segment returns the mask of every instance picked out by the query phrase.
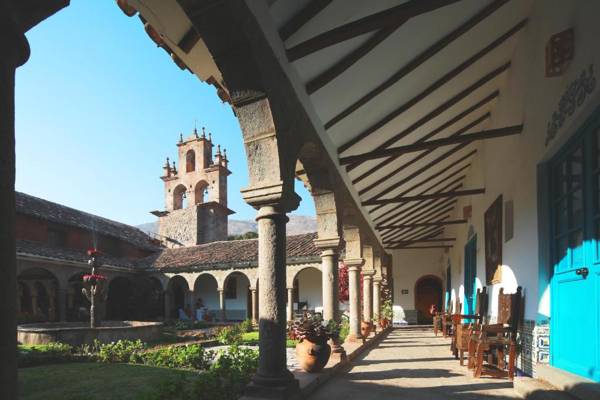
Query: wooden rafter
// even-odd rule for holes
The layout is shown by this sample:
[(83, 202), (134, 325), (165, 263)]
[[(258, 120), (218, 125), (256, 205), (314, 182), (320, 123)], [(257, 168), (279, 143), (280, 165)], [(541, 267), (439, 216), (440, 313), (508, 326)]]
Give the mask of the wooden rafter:
[[(418, 140), (417, 143), (427, 140), (442, 132), (486, 105), (499, 96), (499, 91), (497, 90), (484, 98), (448, 120)], [(424, 154), (416, 157), (404, 165), (404, 168), (414, 163), (429, 153), (424, 151)], [(381, 181), (387, 180), (393, 175), (389, 174), (375, 182), (374, 187)], [(390, 161), (394, 160), (399, 157), (392, 157)], [(486, 116), (491, 116), (491, 114), (487, 112)]]
[[(414, 123), (408, 128), (390, 138), (376, 148), (379, 149), (386, 148), (415, 130), (443, 113), (464, 99), (490, 81), (497, 77), (508, 69), (511, 63), (509, 61), (485, 75), (469, 86), (430, 112)], [(354, 181), (360, 181), (362, 176), (372, 173), (372, 171), (378, 170), (383, 165), (387, 164), (389, 160), (384, 160), (377, 165), (373, 167), (366, 173)], [(347, 171), (350, 171), (358, 166), (357, 162), (346, 167)]]
[[(453, 168), (461, 163), (469, 157), (464, 156), (457, 160), (456, 160), (449, 165), (427, 178), (420, 182), (418, 187), (420, 187), (422, 184), (429, 183), (440, 176), (445, 174)], [(426, 193), (432, 190), (440, 184), (445, 182), (449, 179), (453, 178), (466, 169), (470, 167), (470, 163), (468, 163), (454, 170), (447, 175), (439, 181), (434, 182), (433, 184), (429, 186), (425, 189), (418, 193)], [(383, 214), (374, 218), (374, 221), (377, 222), (388, 221), (405, 212), (405, 211), (401, 209), (391, 214)], [(409, 193), (416, 187), (412, 186), (409, 190), (404, 191), (399, 194), (404, 195)]]
[(439, 147), (462, 143), (470, 143), (474, 141), (496, 138), (520, 134), (524, 128), (522, 124), (494, 129), (484, 130), (466, 135), (454, 136), (424, 142), (378, 150), (358, 155), (343, 157), (339, 160), (342, 165), (350, 164), (354, 162), (359, 162), (391, 156), (395, 156), (424, 150), (435, 149)]
[(403, 224), (415, 222), (425, 221), (429, 219), (433, 219), (441, 214), (447, 213), (453, 210), (457, 201), (456, 199), (451, 199), (440, 203), (436, 203), (431, 207), (428, 208), (415, 215), (411, 215), (410, 218), (398, 221), (394, 221), (393, 223), (398, 223)]
[(429, 222), (423, 222), (401, 225), (402, 224), (394, 225), (387, 225), (375, 226), (378, 230), (391, 228), (394, 229), (409, 229), (419, 227), (434, 226), (438, 226), (459, 224), (463, 224), (469, 221), (465, 219), (456, 219), (454, 220), (445, 220)]
[[(373, 198), (379, 198), (401, 186), (412, 179), (421, 174), (433, 166), (446, 159), (456, 152), (464, 148), (470, 144), (468, 143), (463, 143), (451, 148), (409, 175), (389, 186), (372, 197)], [(408, 166), (413, 164), (417, 161), (432, 153), (435, 150), (426, 150), (407, 163), (394, 170), (393, 173), (389, 173), (367, 186), (359, 190), (359, 195), (362, 195), (373, 189), (402, 171)], [(488, 118), (490, 114), (486, 114), (481, 117), (471, 122), (455, 132), (450, 136), (458, 136), (466, 132), (480, 124)]]
[(437, 9), (461, 0), (411, 0), (407, 2), (391, 8), (359, 19), (330, 30), (298, 44), (287, 50), (288, 60), (293, 61), (317, 51), (336, 44), (350, 39), (382, 28), (392, 24), (396, 24), (401, 21), (403, 23), (414, 17)]
[(304, 26), (308, 22), (318, 14), (332, 2), (332, 0), (311, 0), (310, 2), (291, 18), (280, 28), (279, 33), (282, 40), (285, 41)]
[[(392, 229), (383, 239), (388, 240), (392, 239), (405, 240), (411, 240), (420, 237), (428, 237), (434, 234), (441, 227), (437, 226), (423, 226), (407, 229)], [(450, 217), (449, 213), (454, 209), (450, 208), (441, 212), (435, 213), (424, 219), (416, 220), (411, 220), (406, 222), (394, 223), (394, 225), (407, 225), (421, 223), (428, 223), (448, 220)]]
[(386, 39), (402, 25), (401, 23), (396, 23), (388, 26), (381, 29), (370, 38), (363, 44), (329, 68), (310, 81), (306, 85), (306, 90), (308, 94), (312, 94), (333, 80), (349, 68), (372, 50), (378, 45)]
[[(366, 138), (411, 108), (425, 98), (439, 89), (462, 73), (478, 61), (497, 48), (522, 29), (526, 24), (527, 20), (523, 20), (508, 31), (497, 38), (485, 47), (448, 72), (430, 85), (424, 90), (399, 107), (394, 110), (376, 123), (350, 140), (338, 149), (338, 153), (343, 152)], [(387, 147), (402, 138), (404, 136), (398, 135), (380, 145), (378, 149)]]
[(408, 245), (416, 243), (430, 243), (443, 242), (454, 241), (457, 239), (455, 238), (435, 238), (433, 239), (420, 239), (408, 241), (394, 241), (384, 242), (384, 245), (393, 244), (404, 245)]
[(503, 5), (509, 0), (497, 0), (484, 8), (459, 27), (444, 37), (413, 59), (390, 77), (375, 88), (345, 109), (325, 124), (325, 128), (329, 129), (337, 123), (393, 85), (439, 52), (490, 15)]
[(395, 236), (391, 239), (412, 240), (417, 238), (430, 237), (440, 234), (436, 232), (442, 231), (442, 233), (444, 229), (436, 226), (434, 227), (426, 227), (422, 228), (417, 231), (411, 230), (412, 231), (397, 232)]
[(412, 196), (396, 197), (388, 199), (376, 199), (365, 201), (360, 204), (364, 205), (369, 205), (390, 204), (403, 203), (415, 201), (419, 201), (431, 199), (444, 198), (451, 198), (481, 194), (485, 193), (485, 188), (477, 188), (475, 189), (457, 190), (457, 191), (437, 193), (427, 194)]
[(433, 245), (431, 246), (400, 246), (386, 247), (389, 249), (405, 250), (416, 249), (448, 249), (454, 247), (451, 245)]

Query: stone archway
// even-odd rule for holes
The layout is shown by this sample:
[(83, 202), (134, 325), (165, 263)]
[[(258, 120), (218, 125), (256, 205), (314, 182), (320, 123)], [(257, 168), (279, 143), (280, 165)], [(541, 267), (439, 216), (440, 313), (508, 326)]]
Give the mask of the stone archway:
[(166, 317), (169, 318), (177, 319), (179, 315), (179, 310), (185, 311), (189, 306), (188, 299), (189, 287), (187, 282), (181, 275), (174, 275), (169, 281), (167, 288), (166, 313)]
[(322, 299), (322, 272), (318, 269), (314, 267), (307, 267), (297, 272), (294, 278), (294, 294), (293, 299), (295, 304), (297, 304), (297, 309), (313, 312), (317, 311), (322, 312), (322, 308), (323, 304)]
[(134, 284), (129, 278), (123, 277), (115, 277), (110, 282), (107, 289), (106, 314), (106, 319), (111, 320), (130, 320), (135, 319), (135, 310), (132, 301)]
[(18, 295), (18, 320), (21, 322), (38, 322), (57, 321), (59, 317), (57, 308), (58, 280), (54, 274), (46, 269), (42, 268), (30, 268), (20, 273), (17, 278), (19, 292)]
[(238, 271), (234, 271), (225, 277), (223, 287), (225, 300), (226, 320), (239, 321), (250, 318), (251, 311), (250, 280), (246, 274)]
[(195, 301), (194, 306), (196, 320), (208, 320), (212, 321), (218, 318), (220, 312), (220, 308), (218, 286), (218, 281), (211, 273), (201, 273), (196, 279), (194, 283), (194, 297)]
[(432, 324), (432, 317), (429, 311), (432, 304), (436, 306), (438, 310), (442, 309), (443, 290), (442, 279), (439, 277), (432, 275), (425, 275), (418, 279), (414, 286), (415, 300), (415, 308), (417, 312), (417, 323), (422, 324)]

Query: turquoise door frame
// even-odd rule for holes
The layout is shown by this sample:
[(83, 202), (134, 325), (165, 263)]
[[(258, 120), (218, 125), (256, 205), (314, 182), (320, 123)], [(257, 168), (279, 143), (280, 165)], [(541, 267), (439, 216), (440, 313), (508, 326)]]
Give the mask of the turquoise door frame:
[(466, 243), (464, 250), (464, 295), (463, 314), (471, 315), (475, 313), (476, 286), (476, 275), (477, 269), (476, 262), (477, 236), (475, 235)]
[(550, 362), (554, 366), (596, 381), (600, 381), (600, 252), (598, 246), (598, 240), (600, 233), (600, 113), (596, 113), (549, 163), (550, 173), (550, 202), (552, 279), (551, 284), (551, 337)]

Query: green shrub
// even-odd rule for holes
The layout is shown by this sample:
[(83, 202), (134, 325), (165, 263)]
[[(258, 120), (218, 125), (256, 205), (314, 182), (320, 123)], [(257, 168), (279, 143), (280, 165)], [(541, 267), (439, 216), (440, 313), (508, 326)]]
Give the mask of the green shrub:
[(19, 367), (28, 367), (54, 363), (69, 362), (74, 361), (75, 357), (73, 347), (64, 343), (52, 342), (44, 345), (19, 346), (17, 355)]
[(233, 400), (238, 399), (244, 388), (249, 382), (252, 375), (258, 366), (258, 351), (233, 345), (228, 349), (218, 353), (214, 363), (210, 366), (209, 370), (199, 374), (197, 378), (189, 378), (182, 375), (175, 380), (165, 381), (160, 384), (157, 389), (138, 397), (138, 400), (161, 400), (165, 399), (176, 400)]
[(216, 335), (216, 339), (222, 344), (227, 345), (239, 344), (242, 339), (242, 333), (237, 325), (232, 326), (227, 326), (222, 328), (218, 331)]
[(192, 345), (174, 346), (166, 347), (154, 350), (134, 354), (131, 360), (133, 362), (152, 366), (174, 368), (179, 368), (203, 370), (208, 368), (214, 355), (213, 351), (207, 351), (201, 346), (197, 344), (190, 344)]
[(348, 335), (349, 333), (349, 320), (347, 316), (343, 314), (342, 319), (340, 324), (339, 333), (339, 339), (341, 343), (343, 343)]
[(254, 331), (253, 330), (253, 325), (252, 320), (248, 319), (247, 319), (241, 323), (240, 324), (240, 329), (242, 333), (246, 333)]
[(127, 340), (120, 340), (118, 341), (100, 345), (97, 353), (95, 353), (95, 358), (101, 362), (109, 362), (126, 363), (132, 361), (135, 357), (137, 352), (144, 350), (145, 346), (139, 339), (135, 341)]

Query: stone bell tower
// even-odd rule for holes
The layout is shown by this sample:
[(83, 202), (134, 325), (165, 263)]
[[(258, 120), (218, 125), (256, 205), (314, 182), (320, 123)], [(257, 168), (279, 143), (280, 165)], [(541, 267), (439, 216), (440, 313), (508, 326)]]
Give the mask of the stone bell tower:
[(168, 247), (191, 246), (214, 241), (227, 240), (228, 232), (228, 215), (235, 213), (227, 207), (227, 178), (231, 173), (228, 169), (228, 162), (226, 151), (218, 147), (213, 159), (213, 146), (211, 134), (206, 137), (204, 127), (200, 136), (195, 128), (191, 135), (185, 139), (181, 133), (178, 145), (179, 171), (174, 160), (171, 165), (168, 157), (163, 168), (164, 173), (161, 177), (164, 183), (165, 203), (165, 211), (152, 211), (153, 214), (159, 217), (159, 226), (158, 233)]

